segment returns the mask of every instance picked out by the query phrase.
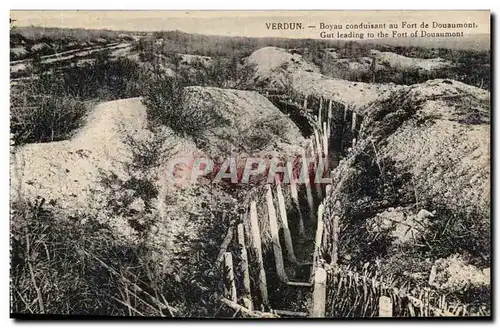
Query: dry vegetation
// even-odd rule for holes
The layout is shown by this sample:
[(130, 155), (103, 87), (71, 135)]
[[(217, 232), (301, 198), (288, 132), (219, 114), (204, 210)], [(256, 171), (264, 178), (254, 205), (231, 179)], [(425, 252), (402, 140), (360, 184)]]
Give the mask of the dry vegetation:
[[(437, 273), (440, 282), (435, 285), (438, 291), (448, 293), (448, 297), (469, 305), (472, 312), (490, 308), (489, 274), (485, 273), (491, 265), (491, 227), (489, 165), (489, 101), (487, 92), (455, 81), (435, 80), (403, 90), (397, 91), (368, 108), (365, 117), (366, 136), (338, 167), (335, 172), (335, 189), (329, 204), (331, 212), (341, 216), (341, 264), (354, 266), (361, 270), (364, 264), (371, 263), (372, 269), (384, 276), (394, 277), (396, 285), (417, 288), (427, 286), (432, 265), (438, 265)], [(471, 112), (476, 112), (476, 120), (467, 119)], [(453, 95), (453, 100), (440, 100)]]
[(77, 50), (83, 48), (95, 46), (101, 46), (117, 42), (134, 40), (132, 36), (128, 34), (120, 32), (108, 30), (69, 29), (51, 28), (45, 28), (30, 26), (16, 27), (11, 28), (10, 35), (11, 60), (20, 60), (34, 58), (46, 55), (51, 55), (66, 51)]
[[(416, 267), (426, 271), (436, 259), (445, 268), (459, 253), (461, 262), (486, 269), (490, 264), (490, 214), (483, 205), (474, 208), (463, 196), (455, 205), (451, 201), (459, 189), (474, 189), (475, 184), (464, 183), (454, 187), (451, 198), (440, 197), (425, 188), (428, 181), (439, 182), (434, 174), (420, 173), (400, 163), (415, 163), (410, 159), (398, 159), (395, 154), (402, 149), (411, 154), (411, 148), (386, 148), (387, 139), (401, 127), (409, 129), (449, 121), (460, 126), (465, 135), (478, 126), (489, 126), (489, 103), (480, 97), (462, 97), (456, 102), (439, 105), (450, 109), (454, 117), (434, 117), (423, 111), (421, 102), (409, 97), (409, 89), (397, 88), (387, 100), (378, 98), (384, 89), (369, 88), (363, 82), (414, 84), (437, 78), (451, 78), (489, 90), (490, 79), (489, 52), (393, 47), (301, 40), (233, 38), (190, 35), (176, 31), (157, 33), (134, 42), (133, 57), (111, 59), (109, 53), (93, 54), (85, 62), (45, 65), (34, 60), (31, 79), (11, 89), (11, 131), (16, 148), (26, 144), (69, 140), (85, 123), (90, 109), (98, 102), (141, 96), (146, 109), (149, 139), (143, 140), (131, 134), (122, 141), (131, 149), (132, 159), (126, 169), (130, 173), (126, 179), (104, 170), (100, 183), (110, 194), (102, 213), (123, 219), (135, 238), (128, 239), (116, 233), (111, 223), (84, 209), (76, 216), (59, 213), (53, 203), (40, 197), (35, 200), (20, 199), (11, 205), (11, 267), (12, 313), (35, 313), (170, 316), (228, 316), (215, 302), (221, 289), (218, 269), (212, 265), (225, 231), (242, 217), (250, 190), (229, 184), (193, 188), (183, 194), (171, 193), (161, 200), (180, 207), (169, 213), (172, 217), (189, 216), (186, 220), (164, 222), (157, 200), (165, 196), (158, 186), (158, 168), (171, 153), (166, 140), (173, 137), (192, 141), (200, 152), (254, 152), (285, 149), (302, 143), (300, 131), (280, 113), (271, 113), (263, 97), (242, 90), (265, 86), (268, 80), (256, 85), (255, 72), (266, 68), (249, 62), (246, 57), (264, 46), (284, 47), (295, 61), (289, 65), (279, 66), (287, 92), (293, 94), (315, 87), (316, 77), (332, 77), (353, 82), (326, 80), (323, 92), (347, 91), (339, 95), (359, 101), (359, 90), (370, 105), (364, 108), (372, 123), (369, 132), (375, 138), (374, 142), (366, 140), (341, 164), (337, 172), (340, 176), (335, 192), (342, 202), (341, 214), (345, 217), (341, 245), (342, 260), (361, 265), (373, 260), (373, 254), (383, 260), (380, 270), (420, 284), (423, 280), (407, 278)], [(116, 32), (75, 30), (61, 36), (60, 30), (16, 28), (11, 31), (11, 50), (21, 45), (27, 49), (38, 43), (59, 44), (59, 50), (68, 50), (93, 44), (131, 39)], [(354, 62), (368, 56), (373, 48), (415, 58), (441, 57), (452, 62), (452, 67), (429, 71), (385, 68), (373, 71), (343, 70), (326, 49), (336, 46), (339, 57)], [(417, 215), (421, 208), (433, 211), (435, 218), (413, 244), (395, 244), (390, 230), (369, 230), (378, 213), (394, 219), (393, 211), (408, 217)], [(167, 270), (159, 266), (157, 230), (159, 223), (187, 229), (169, 236), (168, 246), (173, 248)], [(489, 287), (479, 284), (459, 291), (464, 301), (483, 301)], [(55, 50), (52, 46), (39, 51), (25, 50), (11, 59), (35, 58)], [(432, 167), (447, 171), (446, 149), (442, 149)], [(314, 71), (316, 63), (319, 72), (291, 74), (303, 61)], [(294, 304), (293, 296), (279, 290), (273, 295), (288, 298), (280, 304)], [(253, 112), (244, 113), (242, 102), (254, 102)], [(297, 89), (297, 76), (304, 79), (304, 89)], [(200, 56), (188, 62), (183, 54)], [(409, 133), (408, 141), (422, 137)], [(450, 131), (455, 141), (465, 141)]]

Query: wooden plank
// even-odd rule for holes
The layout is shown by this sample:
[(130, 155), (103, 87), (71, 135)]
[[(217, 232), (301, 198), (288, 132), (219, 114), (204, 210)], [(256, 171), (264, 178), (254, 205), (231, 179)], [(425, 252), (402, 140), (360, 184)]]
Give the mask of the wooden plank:
[(289, 286), (296, 287), (308, 287), (308, 288), (312, 287), (312, 284), (309, 282), (294, 282), (290, 281), (286, 284)]
[(360, 122), (360, 127), (358, 135), (359, 138), (362, 138), (365, 128), (365, 123), (363, 117), (364, 116), (360, 116), (360, 119), (359, 119), (361, 123)]
[(222, 243), (217, 257), (216, 260), (217, 265), (222, 262), (224, 258), (224, 254), (226, 253), (227, 248), (231, 241), (233, 237), (233, 226), (229, 227), (228, 231)]
[(310, 156), (313, 161), (315, 161), (319, 153), (319, 149), (317, 145), (316, 140), (313, 136), (311, 139), (311, 156)]
[(332, 116), (332, 108), (333, 102), (330, 98), (328, 108), (328, 120), (330, 123)]
[(410, 317), (416, 317), (415, 311), (411, 301), (409, 302), (408, 303), (408, 308), (410, 315)]
[(353, 139), (352, 140), (352, 146), (350, 147), (354, 148), (356, 144), (356, 136), (357, 138), (356, 129), (356, 123), (357, 115), (354, 111), (352, 114), (352, 123), (351, 127)]
[(328, 138), (331, 134), (331, 128), (332, 120), (333, 110), (332, 106), (333, 104), (332, 100), (329, 100), (328, 110), (327, 125), (327, 132)]
[[(317, 156), (315, 156), (315, 169), (317, 170), (319, 163), (320, 159), (321, 161), (323, 157), (323, 150), (321, 138), (321, 132), (314, 128), (314, 135), (317, 147)], [(320, 184), (315, 183), (315, 187), (318, 199), (322, 199), (322, 192)]]
[(305, 231), (302, 212), (299, 201), (296, 182), (295, 179), (291, 179), (290, 184), (290, 188), (292, 200), (298, 213), (299, 234), (300, 238), (305, 238)]
[(276, 270), (278, 277), (281, 281), (287, 283), (288, 279), (285, 271), (282, 250), (279, 239), (278, 227), (276, 215), (276, 211), (273, 203), (273, 199), (272, 192), (270, 184), (266, 184), (267, 192), (266, 196), (268, 209), (268, 215), (269, 219), (271, 236), (272, 240), (274, 256), (275, 258)]
[(379, 299), (379, 317), (392, 317), (393, 311), (393, 306), (391, 298), (386, 296), (381, 296)]
[(330, 194), (332, 186), (330, 185), (332, 184), (328, 184), (325, 189), (325, 192), (327, 196)]
[(243, 275), (243, 303), (249, 310), (253, 310), (253, 306), (251, 294), (250, 278), (248, 262), (248, 256), (245, 241), (244, 227), (242, 223), (237, 226), (238, 242), (241, 248), (241, 267)]
[(314, 136), (317, 147), (317, 157), (322, 157), (323, 152), (321, 140), (320, 142), (320, 134), (317, 128), (315, 127), (313, 131), (314, 131)]
[[(328, 143), (329, 139), (328, 132), (327, 123), (325, 122), (323, 122), (323, 132), (324, 130), (323, 137), (323, 147), (324, 157), (327, 158), (328, 158), (329, 147)], [(327, 169), (327, 161), (325, 164), (325, 169)]]
[(309, 315), (308, 313), (302, 312), (298, 312), (286, 310), (273, 309), (272, 312), (276, 314), (281, 316), (298, 317), (308, 317)]
[(233, 261), (231, 252), (227, 252), (224, 254), (225, 270), (225, 276), (226, 280), (225, 287), (225, 297), (233, 301), (233, 302), (237, 302), (237, 296), (233, 267)]
[(298, 197), (298, 193), (297, 189), (296, 180), (294, 177), (291, 177), (290, 182), (290, 189), (292, 200), (297, 202), (299, 201)]
[(424, 292), (424, 306), (425, 304), (424, 310), (425, 316), (428, 317), (430, 316), (430, 307), (429, 294), (429, 290), (426, 288)]
[(331, 135), (331, 124), (329, 121), (327, 124), (327, 133), (328, 141)]
[(318, 261), (322, 244), (322, 240), (324, 225), (323, 217), (324, 211), (324, 205), (325, 204), (321, 203), (318, 208), (317, 224), (317, 228), (315, 238), (315, 248), (313, 258), (313, 264), (316, 265)]
[(320, 125), (320, 130), (321, 128), (321, 123), (323, 119), (323, 112), (322, 114), (323, 106), (323, 99), (321, 96), (320, 101), (318, 113), (318, 122)]
[(314, 185), (316, 186), (315, 187), (318, 200), (319, 199), (323, 199), (323, 195), (321, 185), (322, 184), (318, 183)]
[(257, 215), (256, 202), (252, 200), (250, 207), (250, 229), (252, 238), (252, 243), (257, 255), (257, 260), (259, 267), (259, 288), (261, 295), (261, 299), (265, 306), (269, 306), (269, 301), (268, 297), (267, 286), (266, 274), (264, 268), (261, 243), (260, 232)]
[[(325, 171), (325, 160), (322, 156), (316, 164), (315, 171), (315, 179), (318, 178), (321, 180), (322, 176)], [(318, 200), (322, 200), (323, 198), (323, 192), (321, 183), (315, 183), (315, 187)]]
[(346, 105), (344, 105), (343, 121), (345, 122), (347, 119), (348, 106)]
[(315, 273), (314, 277), (313, 301), (313, 305), (312, 309), (311, 316), (317, 318), (325, 317), (326, 301), (326, 284), (327, 276), (326, 271), (322, 268), (318, 268)]
[(294, 251), (291, 233), (289, 228), (285, 202), (281, 186), (279, 179), (276, 179), (276, 184), (278, 203), (281, 220), (284, 232), (285, 245), (287, 252), (288, 258), (290, 262), (295, 263), (297, 262), (296, 257)]
[(305, 164), (309, 164), (304, 161), (307, 159), (306, 153), (304, 149), (302, 149), (303, 165), (303, 170), (302, 174), (304, 174), (304, 182), (306, 189), (307, 200), (309, 207), (309, 211), (311, 219), (314, 219), (314, 201), (313, 199), (311, 186), (309, 172), (308, 165), (306, 166)]
[(277, 318), (279, 317), (275, 314), (267, 312), (253, 311), (249, 310), (249, 309), (238, 304), (237, 303), (226, 298), (219, 298), (222, 303), (238, 312), (240, 312), (244, 315), (253, 318)]
[(432, 264), (431, 271), (429, 277), (428, 284), (433, 287), (437, 272), (437, 268), (435, 264), (433, 266)]
[(244, 229), (244, 238), (246, 242), (247, 250), (247, 255), (248, 253), (248, 249), (252, 247), (252, 244), (251, 239), (252, 241), (250, 222), (249, 217), (250, 219), (250, 210), (249, 206), (247, 206), (247, 210), (245, 213), (241, 214), (241, 221), (243, 225)]
[(336, 265), (338, 261), (338, 254), (339, 230), (340, 232), (339, 223), (340, 217), (336, 215), (334, 215), (332, 223), (332, 246), (331, 261), (331, 265)]

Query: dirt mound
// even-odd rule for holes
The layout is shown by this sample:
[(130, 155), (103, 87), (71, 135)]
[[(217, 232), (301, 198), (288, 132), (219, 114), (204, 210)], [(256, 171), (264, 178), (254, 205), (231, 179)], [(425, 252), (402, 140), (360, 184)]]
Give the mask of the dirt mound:
[(360, 108), (380, 98), (385, 92), (399, 88), (399, 86), (382, 84), (371, 84), (359, 82), (352, 82), (340, 79), (334, 79), (321, 74), (318, 67), (305, 61), (301, 55), (297, 54), (290, 54), (284, 49), (273, 47), (266, 47), (258, 50), (248, 57), (248, 62), (257, 66), (254, 78), (256, 84), (264, 87), (284, 89), (286, 85), (290, 85), (294, 92), (304, 95), (313, 95), (317, 97), (324, 97), (350, 106), (354, 108)]
[[(489, 92), (452, 80), (433, 80), (392, 94), (388, 99), (374, 105), (376, 109), (368, 116), (372, 119), (374, 137), (383, 139), (383, 146), (378, 152), (383, 156), (392, 159), (412, 175), (421, 192), (452, 207), (463, 206), (489, 212), (490, 185), (490, 139)], [(397, 105), (392, 98), (402, 102)], [(390, 135), (384, 134), (394, 130)]]
[[(481, 89), (473, 88), (457, 82), (453, 85), (443, 85), (442, 81), (428, 82), (421, 88), (417, 88), (409, 92), (408, 96), (418, 101), (419, 97), (436, 97), (423, 105), (416, 122), (407, 123), (387, 141), (391, 146), (387, 148), (387, 154), (399, 161), (412, 168), (412, 174), (428, 187), (424, 190), (432, 197), (441, 198), (445, 204), (461, 204), (489, 212), (490, 184), (490, 145), (489, 94)], [(418, 124), (424, 121), (431, 121), (417, 132), (414, 124)], [(425, 95), (425, 91), (431, 91), (431, 95)]]
[(324, 50), (328, 56), (332, 59), (338, 59), (339, 57), (339, 55), (336, 48), (325, 48)]
[[(124, 165), (132, 161), (132, 152), (126, 138), (131, 136), (146, 140), (152, 136), (147, 127), (146, 109), (138, 97), (99, 104), (89, 116), (87, 124), (70, 140), (58, 142), (25, 145), (14, 153), (12, 167), (12, 182), (13, 200), (20, 196), (28, 197), (41, 196), (49, 200), (56, 199), (63, 208), (85, 208), (88, 204), (88, 197), (93, 193), (101, 171), (109, 171), (124, 179), (128, 178)], [(191, 87), (186, 90), (188, 106), (195, 106), (200, 111), (214, 111), (222, 118), (213, 128), (208, 127), (204, 134), (208, 143), (199, 151), (193, 142), (176, 136), (172, 131), (165, 132), (171, 136), (165, 141), (183, 151), (184, 155), (205, 152), (215, 155), (223, 155), (279, 151), (294, 149), (304, 141), (299, 130), (289, 118), (264, 97), (255, 92), (201, 87)]]
[(189, 66), (192, 65), (199, 63), (206, 65), (210, 64), (213, 60), (212, 57), (206, 56), (187, 54), (179, 54), (181, 60), (180, 64)]
[(319, 69), (314, 65), (309, 63), (303, 59), (301, 55), (295, 53), (295, 54), (290, 53), (283, 49), (275, 47), (264, 47), (253, 52), (247, 59), (249, 64), (253, 64), (256, 65), (256, 77), (267, 77), (275, 73), (279, 73), (279, 70), (319, 72)]
[(462, 257), (456, 254), (446, 258), (440, 259), (436, 261), (436, 278), (434, 283), (438, 288), (452, 291), (466, 288), (467, 283), (475, 286), (489, 286), (491, 281), (490, 270), (488, 269), (479, 270), (474, 266), (467, 264), (467, 261)]
[(301, 132), (295, 124), (265, 97), (256, 92), (225, 89), (210, 87), (188, 87), (187, 92), (188, 106), (193, 106), (202, 111), (212, 111), (219, 119), (217, 126), (205, 132), (204, 136), (209, 142), (202, 148), (205, 152), (215, 155), (239, 154), (243, 152), (250, 153), (278, 151), (294, 148), (304, 142)]
[(22, 46), (18, 46), (10, 49), (10, 54), (11, 56), (14, 60), (25, 56), (28, 54), (28, 50), (24, 47)]
[[(371, 68), (373, 61), (373, 59), (369, 57), (361, 57), (357, 58), (340, 58), (333, 61), (337, 64), (339, 68), (343, 68), (343, 69), (351, 71), (364, 72), (369, 72)], [(379, 68), (381, 67), (376, 67)]]
[[(432, 262), (459, 254), (467, 263), (481, 269), (490, 266), (490, 105), (488, 92), (456, 81), (439, 79), (407, 87), (391, 92), (381, 99), (362, 109), (365, 115), (364, 123), (365, 129), (356, 148), (340, 164), (334, 171), (335, 186), (328, 203), (329, 211), (341, 215), (345, 229), (344, 234), (343, 252), (356, 262), (362, 263), (379, 258), (381, 271), (387, 274), (415, 276), (411, 284), (426, 285)], [(449, 276), (456, 286), (467, 285), (466, 278)], [(463, 302), (471, 302), (472, 291), (462, 291)], [(485, 283), (482, 279), (479, 288)]]
[(381, 84), (371, 84), (360, 82), (352, 82), (344, 80), (330, 78), (318, 73), (298, 72), (293, 74), (294, 89), (301, 94), (306, 95), (312, 95), (316, 97), (323, 97), (327, 99), (331, 99), (337, 102), (345, 104), (355, 111), (383, 97), (390, 91), (401, 88), (401, 86)]
[[(45, 198), (47, 206), (61, 218), (84, 217), (82, 224), (91, 219), (107, 222), (117, 234), (129, 241), (137, 240), (142, 232), (136, 228), (152, 223), (151, 235), (147, 239), (157, 250), (158, 263), (168, 269), (171, 260), (177, 259), (197, 244), (196, 239), (201, 232), (221, 224), (214, 225), (212, 220), (221, 220), (214, 208), (226, 206), (233, 209), (242, 204), (241, 199), (227, 193), (224, 188), (211, 184), (191, 184), (180, 186), (172, 183), (171, 159), (182, 157), (192, 158), (262, 153), (276, 153), (280, 155), (293, 151), (303, 140), (299, 130), (292, 121), (259, 93), (215, 88), (191, 87), (186, 90), (188, 106), (196, 106), (198, 111), (216, 111), (222, 119), (215, 127), (207, 125), (205, 133), (206, 144), (198, 145), (188, 137), (180, 137), (169, 128), (163, 128), (153, 133), (148, 128), (146, 109), (140, 98), (125, 99), (98, 104), (89, 117), (87, 124), (70, 140), (49, 143), (29, 144), (14, 150), (11, 166), (11, 201), (32, 201), (39, 196)], [(155, 163), (150, 161), (154, 153), (156, 157)]]
[(414, 58), (408, 57), (394, 53), (390, 52), (383, 52), (376, 50), (370, 50), (370, 56), (376, 59), (379, 64), (381, 65), (403, 70), (411, 70), (418, 69), (428, 71), (430, 71), (449, 67), (453, 66), (451, 62), (440, 58), (425, 59), (421, 58)]
[[(132, 98), (99, 104), (89, 116), (87, 124), (70, 140), (49, 143), (31, 144), (26, 145), (15, 152), (11, 169), (12, 200), (14, 201), (19, 197), (29, 199), (40, 196), (50, 200), (55, 200), (60, 208), (71, 210), (86, 208), (89, 204), (89, 199), (95, 191), (99, 189), (100, 172), (105, 171), (112, 172), (122, 179), (126, 179), (128, 174), (125, 170), (124, 164), (131, 161), (132, 154), (130, 148), (126, 143), (126, 136), (136, 136), (140, 138), (148, 138), (146, 112), (140, 98)], [(169, 141), (175, 144), (188, 142), (175, 138)], [(188, 144), (188, 148), (196, 149)]]
[(379, 72), (382, 71), (387, 70), (387, 66), (378, 60), (374, 62), (374, 58), (368, 56), (344, 58), (332, 57), (330, 52), (326, 52), (329, 57), (325, 63), (327, 75), (334, 77), (355, 81), (369, 81), (373, 79), (373, 71)]

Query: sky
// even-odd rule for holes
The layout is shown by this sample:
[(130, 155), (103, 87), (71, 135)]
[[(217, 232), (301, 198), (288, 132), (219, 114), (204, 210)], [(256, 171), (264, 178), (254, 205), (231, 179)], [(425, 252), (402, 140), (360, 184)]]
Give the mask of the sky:
[[(455, 23), (462, 22), (474, 22), (479, 26), (474, 29), (462, 30), (468, 35), (490, 33), (490, 11), (350, 11), (193, 11), (189, 12), (183, 11), (10, 11), (11, 18), (16, 20), (15, 25), (20, 26), (31, 25), (49, 27), (105, 29), (135, 31), (179, 30), (189, 33), (232, 36), (264, 37), (319, 38), (319, 26), (321, 22), (328, 24), (369, 23), (400, 23), (404, 21), (419, 23), (423, 21), (430, 22), (434, 21)], [(265, 24), (274, 22), (301, 22), (305, 29), (289, 31), (268, 29)], [(317, 27), (308, 29), (309, 24)]]

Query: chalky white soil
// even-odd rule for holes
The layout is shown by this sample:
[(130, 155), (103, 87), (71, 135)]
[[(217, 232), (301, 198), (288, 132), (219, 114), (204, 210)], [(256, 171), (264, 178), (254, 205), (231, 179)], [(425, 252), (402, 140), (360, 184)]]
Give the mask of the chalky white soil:
[(254, 78), (257, 83), (263, 83), (269, 87), (274, 88), (283, 88), (285, 84), (291, 84), (294, 91), (302, 95), (313, 95), (317, 97), (322, 97), (343, 103), (353, 108), (360, 108), (380, 98), (387, 92), (400, 87), (395, 85), (385, 84), (371, 84), (331, 78), (321, 74), (319, 68), (313, 64), (306, 62), (300, 54), (291, 54), (284, 49), (273, 47), (266, 47), (258, 50), (251, 54), (247, 59), (248, 63), (256, 65), (256, 70)]
[[(132, 229), (126, 217), (113, 213), (107, 204), (109, 200), (117, 200), (129, 193), (135, 199), (129, 207), (140, 213), (144, 210), (144, 200), (134, 194), (133, 190), (124, 190), (116, 184), (104, 185), (103, 178), (113, 175), (124, 182), (143, 175), (129, 169), (132, 159), (132, 152), (127, 137), (142, 143), (156, 137), (147, 127), (146, 109), (140, 98), (133, 98), (100, 103), (91, 111), (86, 124), (70, 140), (48, 143), (28, 144), (13, 150), (11, 166), (11, 201), (32, 201), (37, 197), (45, 197), (47, 206), (56, 211), (62, 220), (72, 216), (80, 216), (83, 225), (87, 219), (104, 220), (114, 227), (117, 234), (131, 241), (137, 239), (137, 232)], [(304, 140), (295, 124), (268, 100), (256, 92), (200, 87), (187, 88), (187, 101), (190, 106), (195, 106), (201, 111), (215, 111), (225, 119), (225, 123), (204, 132), (209, 142), (199, 149), (189, 137), (180, 137), (167, 127), (160, 133), (166, 136), (161, 162), (149, 172), (149, 179), (155, 181), (159, 194), (155, 202), (155, 215), (153, 233), (147, 239), (158, 248), (157, 261), (168, 269), (169, 261), (175, 259), (177, 253), (185, 253), (203, 226), (207, 214), (202, 202), (214, 202), (218, 199), (227, 201), (229, 196), (212, 185), (176, 185), (170, 179), (169, 160), (178, 157), (244, 156), (275, 153), (281, 155), (294, 153)], [(266, 145), (256, 148), (252, 137), (264, 138)], [(184, 240), (178, 241), (181, 236), (189, 236)]]

